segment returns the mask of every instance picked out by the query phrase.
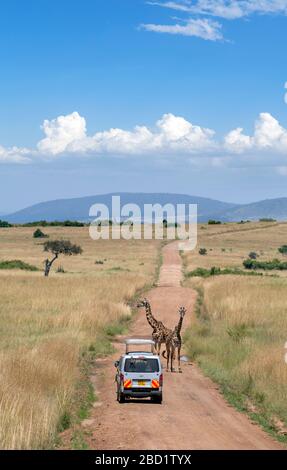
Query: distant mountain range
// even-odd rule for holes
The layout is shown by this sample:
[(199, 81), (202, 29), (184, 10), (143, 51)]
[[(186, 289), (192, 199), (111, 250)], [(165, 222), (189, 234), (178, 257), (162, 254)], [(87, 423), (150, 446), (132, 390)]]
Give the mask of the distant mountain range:
[[(198, 204), (198, 221), (204, 222), (210, 219), (214, 219), (227, 222), (246, 220), (257, 220), (263, 218), (273, 218), (279, 220), (287, 220), (287, 198), (270, 199), (248, 204), (233, 204), (207, 198), (179, 194), (149, 193), (117, 193), (121, 198), (121, 206), (128, 204), (137, 204), (143, 213), (144, 204), (159, 204), (164, 205), (169, 203), (174, 204)], [(89, 221), (89, 211), (91, 206), (96, 203), (101, 204), (105, 204), (111, 213), (112, 194), (107, 194), (87, 197), (50, 201), (37, 204), (5, 216), (5, 220), (12, 223), (24, 223), (33, 222), (41, 220), (54, 221), (72, 220), (83, 221)]]

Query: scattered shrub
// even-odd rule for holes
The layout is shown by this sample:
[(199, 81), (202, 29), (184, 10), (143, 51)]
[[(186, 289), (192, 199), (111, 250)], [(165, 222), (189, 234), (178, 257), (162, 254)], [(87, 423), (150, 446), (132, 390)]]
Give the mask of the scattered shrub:
[(33, 238), (48, 238), (48, 235), (44, 234), (41, 230), (41, 229), (38, 228), (33, 234)]
[(12, 260), (8, 261), (0, 261), (0, 269), (17, 269), (29, 271), (38, 271), (38, 268), (34, 266), (24, 262), (20, 260)]
[(249, 258), (249, 259), (243, 261), (243, 265), (246, 269), (251, 270), (287, 270), (287, 262), (281, 262), (281, 261), (277, 259), (273, 259), (272, 261), (260, 261), (254, 260)]
[(261, 218), (260, 217), (259, 222), (276, 222), (276, 219), (270, 218)]
[(58, 425), (58, 429), (57, 430), (59, 433), (64, 431), (69, 428), (70, 428), (72, 421), (72, 420), (71, 416), (69, 412), (65, 411), (60, 418)]
[(0, 221), (0, 228), (8, 228), (12, 227), (12, 225), (5, 221), (1, 220)]
[(283, 254), (287, 254), (287, 245), (283, 245), (278, 249), (279, 253)]
[(207, 249), (205, 248), (200, 248), (199, 250), (199, 254), (202, 255), (206, 255), (207, 253)]
[(210, 276), (210, 270), (209, 270), (202, 268), (196, 268), (196, 269), (187, 273), (187, 277), (201, 277), (206, 278)]
[(219, 225), (223, 223), (220, 221), (210, 219), (208, 222), (208, 225)]
[(198, 277), (207, 278), (212, 276), (221, 275), (240, 275), (244, 276), (249, 275), (257, 276), (261, 276), (264, 274), (253, 272), (255, 271), (247, 272), (243, 271), (237, 268), (228, 268), (222, 269), (219, 267), (212, 267), (211, 269), (199, 268), (196, 269), (187, 273), (186, 277)]
[(64, 267), (60, 265), (57, 269), (56, 272), (59, 273), (65, 273)]
[(249, 254), (249, 258), (253, 260), (256, 260), (258, 256), (259, 255), (255, 252), (250, 252)]

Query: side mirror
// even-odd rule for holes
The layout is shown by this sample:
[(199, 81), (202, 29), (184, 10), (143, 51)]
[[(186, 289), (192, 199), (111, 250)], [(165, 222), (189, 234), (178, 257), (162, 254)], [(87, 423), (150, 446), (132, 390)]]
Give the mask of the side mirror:
[(117, 369), (119, 365), (119, 361), (116, 361), (114, 364)]

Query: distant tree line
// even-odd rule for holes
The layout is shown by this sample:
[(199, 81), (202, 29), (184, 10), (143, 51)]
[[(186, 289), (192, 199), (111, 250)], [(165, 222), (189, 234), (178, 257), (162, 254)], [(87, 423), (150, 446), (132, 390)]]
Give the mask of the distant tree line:
[(64, 221), (50, 221), (42, 220), (20, 224), (10, 224), (10, 223), (6, 221), (0, 220), (0, 228), (19, 227), (82, 227), (89, 226), (89, 223), (68, 220)]
[(261, 218), (260, 217), (259, 222), (276, 222), (276, 219), (270, 218)]
[(13, 226), (6, 221), (0, 220), (0, 228), (8, 228)]
[(18, 224), (24, 227), (82, 227), (90, 225), (87, 223), (76, 221), (67, 220), (60, 222), (62, 221), (51, 221), (41, 220), (39, 221), (31, 222), (23, 224)]

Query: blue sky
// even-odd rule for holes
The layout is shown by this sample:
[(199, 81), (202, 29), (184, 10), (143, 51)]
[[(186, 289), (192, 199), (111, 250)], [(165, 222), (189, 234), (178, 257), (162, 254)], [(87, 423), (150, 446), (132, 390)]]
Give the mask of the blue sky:
[(287, 39), (287, 1), (199, 1), (179, 0), (175, 2), (135, 0), (10, 0), (1, 4), (0, 45), (1, 80), (0, 95), (0, 211), (7, 212), (44, 200), (117, 191), (141, 191), (182, 192), (237, 202), (245, 202), (270, 197), (287, 196), (287, 106), (284, 100), (287, 69), (285, 54)]

